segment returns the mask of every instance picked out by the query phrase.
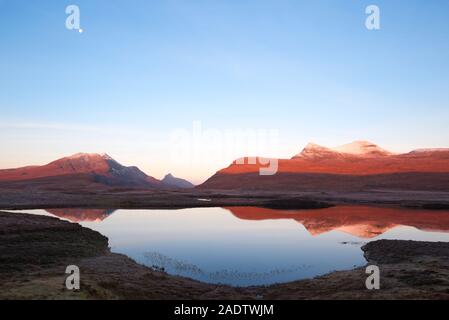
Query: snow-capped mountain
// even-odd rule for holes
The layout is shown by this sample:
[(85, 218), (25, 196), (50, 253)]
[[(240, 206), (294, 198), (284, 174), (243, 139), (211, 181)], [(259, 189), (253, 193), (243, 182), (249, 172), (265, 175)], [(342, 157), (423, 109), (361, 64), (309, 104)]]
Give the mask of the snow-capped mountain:
[(219, 171), (197, 188), (204, 189), (255, 189), (277, 191), (297, 190), (307, 191), (332, 190), (336, 191), (347, 190), (355, 191), (379, 189), (430, 190), (449, 190), (449, 149), (431, 149), (417, 150), (401, 154), (392, 153), (368, 141), (357, 141), (338, 147), (330, 148), (310, 143), (299, 153), (290, 159), (277, 159), (277, 169), (276, 174), (269, 176), (259, 176), (260, 169), (266, 166), (262, 163), (251, 164), (246, 161), (235, 161), (229, 166)]

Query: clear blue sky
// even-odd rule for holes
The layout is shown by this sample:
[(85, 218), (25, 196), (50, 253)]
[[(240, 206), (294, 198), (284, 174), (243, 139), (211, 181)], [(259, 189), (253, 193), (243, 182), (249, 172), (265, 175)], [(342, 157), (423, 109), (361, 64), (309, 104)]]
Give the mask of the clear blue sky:
[[(169, 135), (178, 128), (191, 129), (193, 121), (201, 121), (202, 127), (222, 130), (236, 128), (279, 129), (280, 142), (277, 154), (267, 152), (267, 156), (291, 157), (309, 141), (331, 146), (360, 139), (369, 140), (394, 151), (403, 151), (423, 147), (449, 147), (449, 0), (420, 1), (286, 0), (133, 0), (129, 1), (95, 0), (52, 1), (0, 0), (0, 168), (43, 163), (74, 152), (106, 152), (126, 165), (134, 164), (158, 178), (169, 171), (199, 183), (232, 159), (196, 164), (175, 164), (170, 161)], [(65, 6), (75, 3), (80, 8), (82, 33), (65, 29)], [(377, 4), (381, 11), (381, 30), (371, 32), (365, 28), (365, 6)]]

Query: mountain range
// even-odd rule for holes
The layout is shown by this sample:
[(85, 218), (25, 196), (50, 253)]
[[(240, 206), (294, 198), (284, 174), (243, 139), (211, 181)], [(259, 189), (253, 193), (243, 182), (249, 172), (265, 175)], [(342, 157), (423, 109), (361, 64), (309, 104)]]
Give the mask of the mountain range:
[[(310, 143), (300, 152), (289, 159), (274, 159), (278, 165), (276, 175), (259, 175), (259, 170), (267, 165), (256, 162), (255, 165), (246, 158), (238, 159), (227, 167), (220, 170), (196, 188), (201, 189), (232, 190), (263, 190), (280, 192), (287, 191), (358, 191), (388, 189), (402, 190), (449, 191), (449, 149), (419, 149), (407, 153), (397, 154), (386, 150), (368, 141), (357, 141), (338, 147), (330, 148)], [(74, 187), (88, 191), (94, 188), (138, 188), (153, 189), (194, 188), (195, 186), (186, 180), (167, 174), (161, 181), (148, 175), (135, 166), (124, 166), (106, 154), (79, 153), (68, 157), (65, 157), (41, 166), (29, 166), (20, 168), (0, 170), (0, 183), (24, 182), (49, 188), (69, 188)]]
[(336, 148), (330, 148), (310, 143), (300, 152), (289, 159), (269, 159), (276, 160), (278, 164), (277, 173), (270, 176), (258, 174), (260, 169), (267, 166), (263, 164), (250, 162), (248, 158), (242, 158), (235, 161), (229, 166), (219, 171), (198, 187), (204, 189), (223, 189), (268, 190), (285, 191), (289, 190), (300, 191), (354, 191), (378, 189), (388, 189), (449, 191), (449, 149), (421, 149), (401, 154), (392, 153), (368, 141), (356, 141)]
[(6, 182), (27, 181), (37, 184), (48, 185), (50, 186), (59, 184), (59, 187), (76, 185), (83, 186), (99, 186), (133, 188), (151, 188), (155, 189), (192, 187), (189, 181), (174, 177), (169, 173), (162, 181), (146, 174), (138, 168), (134, 166), (124, 166), (106, 154), (84, 153), (77, 153), (77, 154), (59, 159), (42, 166), (30, 166), (12, 169), (0, 170), (0, 181)]

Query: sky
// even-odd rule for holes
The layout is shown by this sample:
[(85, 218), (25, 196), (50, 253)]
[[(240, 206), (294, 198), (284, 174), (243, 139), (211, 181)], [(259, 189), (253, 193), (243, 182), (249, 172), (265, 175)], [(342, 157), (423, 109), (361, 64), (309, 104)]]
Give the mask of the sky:
[[(449, 1), (435, 0), (426, 1), (282, 0), (116, 0), (56, 1), (0, 0), (0, 168), (44, 164), (61, 157), (79, 152), (106, 153), (125, 165), (136, 165), (148, 174), (160, 178), (169, 173), (200, 183), (239, 156), (253, 155), (288, 158), (299, 152), (308, 142), (336, 146), (356, 140), (368, 140), (397, 153), (427, 147), (449, 147)], [(365, 8), (373, 3), (380, 8), (380, 30), (367, 30)], [(66, 29), (67, 5), (77, 5), (80, 10), (80, 31)], [(228, 133), (234, 136), (229, 143)]]

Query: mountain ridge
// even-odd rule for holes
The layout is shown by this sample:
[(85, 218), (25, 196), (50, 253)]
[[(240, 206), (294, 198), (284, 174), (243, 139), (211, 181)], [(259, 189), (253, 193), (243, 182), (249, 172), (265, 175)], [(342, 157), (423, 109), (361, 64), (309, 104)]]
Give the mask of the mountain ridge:
[(51, 184), (55, 184), (59, 183), (63, 186), (71, 182), (67, 180), (78, 181), (83, 181), (86, 186), (102, 185), (116, 187), (151, 188), (161, 188), (165, 186), (160, 180), (148, 175), (135, 166), (125, 166), (121, 164), (107, 154), (89, 153), (78, 153), (61, 158), (40, 166), (28, 166), (11, 169), (4, 169), (0, 170), (0, 181), (6, 181), (10, 182), (19, 181), (45, 181), (41, 183), (47, 183), (50, 178)]
[(17, 168), (0, 170), (0, 182), (33, 181), (36, 185), (67, 186), (71, 183), (79, 188), (102, 185), (108, 187), (131, 188), (154, 188), (158, 189), (185, 188), (213, 189), (286, 190), (335, 190), (360, 190), (378, 188), (405, 188), (405, 190), (435, 190), (444, 191), (449, 190), (449, 148), (436, 148), (418, 149), (398, 154), (390, 152), (368, 141), (356, 141), (332, 149), (311, 142), (298, 154), (289, 159), (271, 159), (277, 161), (278, 169), (276, 175), (261, 177), (258, 173), (265, 165), (258, 162), (252, 162), (247, 158), (241, 158), (218, 171), (203, 183), (196, 187), (188, 181), (168, 174), (161, 180), (148, 175), (135, 166), (124, 166), (107, 154), (87, 153), (78, 153), (58, 159), (41, 166), (28, 166)]
[(386, 150), (371, 142), (362, 140), (353, 141), (353, 142), (335, 147), (327, 147), (311, 142), (307, 144), (303, 150), (299, 153), (293, 156), (292, 159), (307, 157), (317, 157), (332, 156), (346, 157), (350, 156), (367, 157), (389, 156), (394, 154), (391, 152)]
[(169, 186), (186, 189), (194, 188), (196, 186), (190, 182), (189, 181), (184, 179), (178, 178), (174, 176), (170, 173), (166, 174), (168, 175), (165, 175), (161, 182), (168, 186)]
[(414, 150), (410, 152), (399, 154), (392, 153), (368, 141), (357, 141), (333, 149), (310, 143), (298, 154), (289, 159), (277, 159), (277, 173), (271, 176), (259, 176), (260, 169), (268, 166), (258, 163), (250, 163), (248, 159), (235, 161), (227, 167), (220, 170), (197, 188), (204, 189), (299, 190), (350, 190), (357, 191), (376, 188), (405, 188), (405, 190), (449, 190), (449, 149), (428, 149), (418, 152)]

